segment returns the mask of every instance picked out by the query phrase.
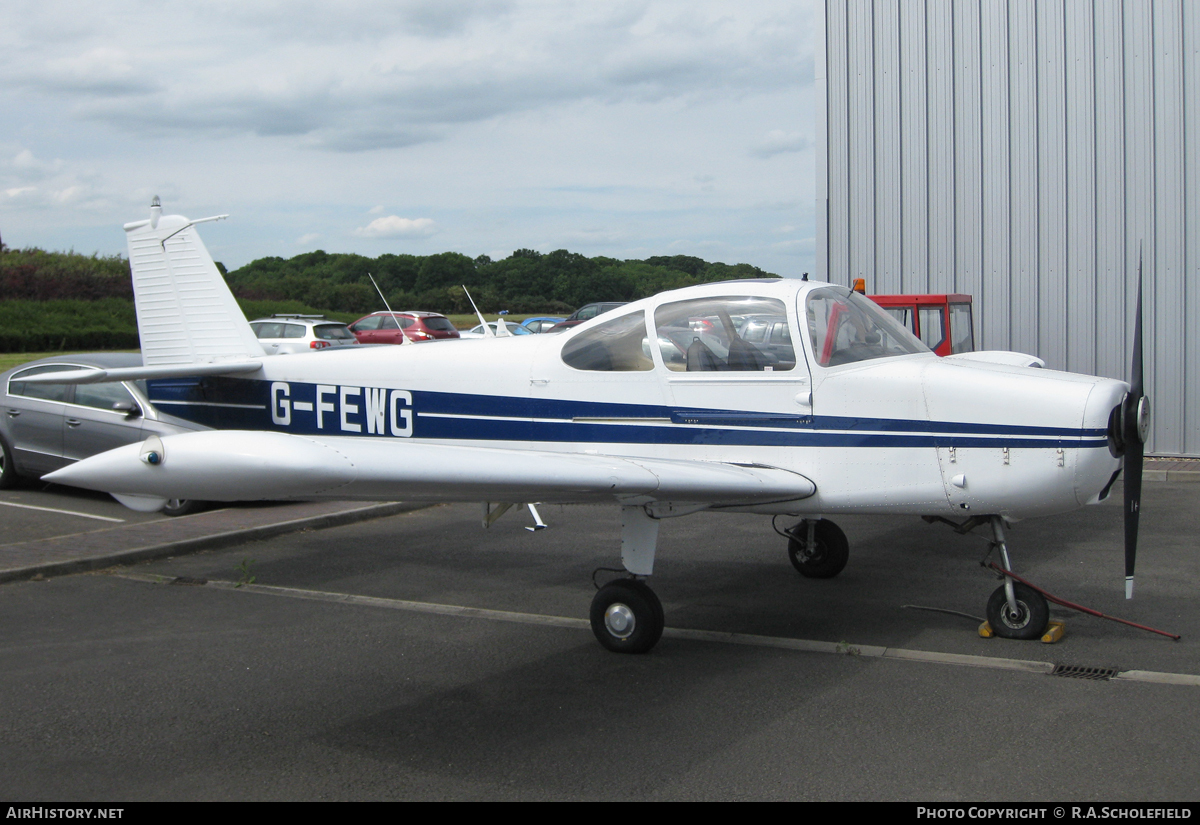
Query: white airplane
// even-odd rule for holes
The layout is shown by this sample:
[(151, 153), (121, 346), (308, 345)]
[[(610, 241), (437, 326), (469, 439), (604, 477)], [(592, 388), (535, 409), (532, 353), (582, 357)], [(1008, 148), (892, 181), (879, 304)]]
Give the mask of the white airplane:
[[(835, 577), (848, 561), (848, 539), (828, 517), (840, 514), (908, 514), (952, 522), (961, 532), (986, 525), (1006, 571), (1010, 569), (1004, 525), (1026, 517), (1060, 513), (1104, 500), (1125, 463), (1127, 595), (1131, 596), (1142, 457), (1150, 407), (1141, 390), (1139, 301), (1133, 383), (1041, 369), (1029, 355), (980, 351), (941, 359), (871, 301), (839, 285), (788, 279), (713, 283), (672, 291), (627, 304), (564, 333), (404, 347), (350, 348), (275, 358), (266, 357), (194, 228), (197, 221), (163, 214), (155, 198), (150, 219), (126, 224), (144, 367), (52, 374), (52, 383), (147, 379), (156, 406), (214, 428), (116, 448), (47, 475), (49, 481), (109, 492), (131, 508), (153, 511), (169, 499), (235, 500), (339, 499), (484, 502), (489, 520), (509, 504), (609, 502), (621, 509), (623, 576), (599, 588), (589, 614), (596, 638), (609, 650), (641, 653), (655, 646), (663, 630), (663, 609), (645, 580), (652, 573), (660, 521), (701, 511), (745, 512), (800, 519), (783, 531), (792, 563), (805, 577)], [(1007, 577), (988, 602), (987, 618), (1000, 636), (1036, 639), (1048, 625), (1048, 606), (1040, 593)]]

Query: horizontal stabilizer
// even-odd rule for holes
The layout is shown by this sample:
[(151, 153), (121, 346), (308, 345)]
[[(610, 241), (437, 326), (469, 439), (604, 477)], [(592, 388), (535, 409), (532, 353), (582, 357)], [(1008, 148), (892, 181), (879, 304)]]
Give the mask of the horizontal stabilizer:
[(175, 365), (103, 369), (94, 368), (44, 373), (22, 379), (25, 384), (86, 384), (110, 381), (126, 381), (211, 375), (240, 374), (258, 371), (262, 366), (261, 361), (235, 361), (206, 364)]
[(788, 501), (806, 498), (816, 492), (813, 482), (800, 474), (776, 468), (711, 462), (622, 457), (435, 444), (396, 439), (307, 437), (283, 433), (223, 430), (172, 435), (161, 438), (161, 461), (153, 465), (141, 460), (141, 444), (128, 445), (80, 461), (45, 477), (49, 481), (117, 494), (224, 501), (319, 497), (324, 495), (361, 500), (465, 501), (572, 503), (597, 502), (648, 503), (654, 501), (724, 504)]

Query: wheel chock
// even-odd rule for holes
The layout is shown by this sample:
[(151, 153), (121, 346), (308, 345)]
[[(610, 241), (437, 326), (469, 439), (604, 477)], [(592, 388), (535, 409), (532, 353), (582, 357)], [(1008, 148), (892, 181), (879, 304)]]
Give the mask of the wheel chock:
[(1057, 621), (1052, 621), (1048, 624), (1046, 632), (1041, 636), (1041, 642), (1047, 644), (1052, 644), (1061, 640), (1065, 634), (1065, 623)]
[(978, 633), (980, 637), (986, 639), (995, 637), (995, 632), (988, 621), (984, 621), (978, 628)]

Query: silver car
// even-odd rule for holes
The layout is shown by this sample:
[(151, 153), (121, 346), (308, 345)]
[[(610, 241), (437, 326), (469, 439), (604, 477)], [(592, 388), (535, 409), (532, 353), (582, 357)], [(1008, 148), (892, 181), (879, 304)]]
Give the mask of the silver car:
[(358, 345), (359, 341), (345, 323), (327, 319), (322, 315), (306, 315), (279, 314), (266, 318), (260, 318), (250, 322), (251, 327), (267, 355), (308, 352), (336, 346)]
[[(202, 425), (164, 414), (149, 403), (144, 381), (108, 382), (75, 385), (23, 383), (21, 378), (47, 372), (72, 370), (84, 367), (117, 368), (142, 366), (142, 357), (135, 353), (93, 353), (47, 358), (27, 363), (0, 374), (0, 489), (15, 486), (22, 477), (34, 479), (81, 459), (126, 444), (142, 441), (151, 435), (166, 435), (204, 429)], [(170, 515), (182, 515), (202, 508), (203, 502), (171, 500), (163, 510)]]

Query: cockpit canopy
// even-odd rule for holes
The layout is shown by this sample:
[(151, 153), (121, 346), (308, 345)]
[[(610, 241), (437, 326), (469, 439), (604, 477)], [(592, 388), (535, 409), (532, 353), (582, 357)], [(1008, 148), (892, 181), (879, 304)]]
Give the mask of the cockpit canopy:
[(868, 298), (843, 287), (830, 286), (811, 290), (806, 299), (806, 316), (815, 357), (820, 366), (829, 367), (868, 360), (930, 351), (928, 347)]
[[(789, 372), (798, 364), (787, 306), (781, 298), (749, 295), (716, 295), (663, 303), (653, 311), (653, 338), (666, 369), (676, 372)], [(930, 351), (924, 344), (872, 302), (843, 287), (830, 286), (813, 289), (806, 297), (805, 314), (817, 364), (826, 367), (879, 358)], [(561, 350), (562, 361), (575, 369), (591, 371), (647, 371), (655, 368), (646, 309), (637, 309), (602, 322), (568, 339)]]

